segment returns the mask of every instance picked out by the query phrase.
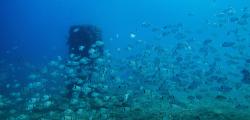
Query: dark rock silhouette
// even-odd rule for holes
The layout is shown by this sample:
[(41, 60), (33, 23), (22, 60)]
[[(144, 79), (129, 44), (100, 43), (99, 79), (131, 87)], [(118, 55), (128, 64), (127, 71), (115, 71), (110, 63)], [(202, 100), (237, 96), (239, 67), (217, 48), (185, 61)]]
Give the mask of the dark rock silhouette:
[[(72, 60), (78, 62), (82, 59), (80, 58), (86, 58), (89, 60), (87, 64), (79, 64), (78, 68), (74, 68), (76, 69), (78, 73), (75, 77), (76, 77), (83, 80), (84, 82), (80, 84), (75, 81), (69, 82), (69, 83), (66, 87), (67, 90), (68, 88), (68, 92), (67, 96), (68, 98), (72, 98), (74, 93), (73, 88), (76, 86), (82, 86), (87, 80), (85, 79), (91, 79), (92, 73), (92, 72), (96, 71), (92, 68), (94, 68), (95, 64), (94, 65), (96, 59), (102, 56), (103, 52), (103, 45), (96, 45), (97, 41), (102, 41), (102, 39), (101, 30), (95, 26), (91, 25), (73, 25), (75, 26), (71, 26), (69, 30), (69, 35), (68, 42), (67, 42), (69, 50), (69, 55), (71, 56), (72, 54), (76, 57), (72, 58), (70, 56), (70, 60)], [(95, 49), (94, 50), (98, 56), (93, 57), (92, 58), (90, 50), (93, 49)], [(82, 75), (81, 72), (87, 70), (89, 70), (88, 71), (86, 75)]]
[[(95, 48), (101, 55), (103, 52), (103, 47), (101, 46), (95, 46), (93, 45), (97, 42), (95, 41), (102, 41), (102, 37), (101, 30), (95, 26), (91, 25), (74, 25), (73, 27), (72, 25), (69, 31), (69, 35), (68, 42), (67, 42), (69, 46), (69, 53), (81, 57), (86, 57), (90, 58), (89, 50), (92, 48)], [(85, 48), (81, 50), (80, 47), (84, 47)]]

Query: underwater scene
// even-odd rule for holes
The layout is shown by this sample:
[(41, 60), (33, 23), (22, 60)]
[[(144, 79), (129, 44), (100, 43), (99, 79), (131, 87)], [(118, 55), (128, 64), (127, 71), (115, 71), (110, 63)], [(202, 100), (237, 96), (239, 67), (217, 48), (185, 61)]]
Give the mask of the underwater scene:
[(0, 6), (0, 120), (250, 120), (250, 0), (1, 0)]

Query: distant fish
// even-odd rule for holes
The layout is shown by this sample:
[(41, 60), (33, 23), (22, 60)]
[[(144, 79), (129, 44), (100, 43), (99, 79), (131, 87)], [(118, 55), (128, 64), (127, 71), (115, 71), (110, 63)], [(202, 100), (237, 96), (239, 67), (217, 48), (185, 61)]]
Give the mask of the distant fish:
[(203, 98), (202, 95), (197, 95), (195, 96), (197, 100), (201, 100)]
[(246, 59), (246, 63), (250, 63), (250, 59)]
[(203, 41), (203, 45), (207, 45), (211, 43), (212, 43), (213, 40), (211, 39), (207, 39)]
[(238, 22), (238, 24), (243, 26), (248, 24), (248, 23), (247, 19), (240, 19)]
[(225, 85), (221, 85), (221, 86), (216, 88), (216, 90), (221, 91), (219, 92), (227, 93), (231, 91), (232, 91), (233, 88)]
[(152, 32), (156, 32), (160, 31), (160, 29), (155, 27), (156, 28), (152, 28)]
[(222, 83), (226, 81), (227, 79), (227, 77), (223, 77), (216, 75), (214, 75), (208, 78), (209, 81), (213, 81), (217, 83)]
[(215, 99), (220, 101), (227, 100), (227, 97), (222, 95), (217, 95), (216, 97), (215, 95)]
[(149, 23), (145, 22), (143, 22), (142, 25), (142, 27), (146, 27), (147, 28), (151, 26)]
[(83, 51), (85, 47), (86, 46), (79, 46), (79, 51)]
[(234, 60), (228, 60), (225, 62), (229, 65), (235, 65), (239, 64), (239, 62)]
[[(236, 29), (232, 30), (227, 31), (227, 33), (226, 33), (228, 36), (234, 34), (232, 35), (236, 35), (240, 32), (239, 31), (238, 29)], [(238, 41), (238, 40), (237, 39), (237, 41)]]
[(195, 100), (195, 96), (187, 96), (187, 99), (191, 101), (194, 101)]
[(190, 12), (186, 14), (188, 15), (186, 16), (190, 16), (190, 17), (194, 16), (194, 13)]
[(173, 26), (169, 25), (165, 25), (164, 27), (163, 25), (163, 29), (169, 29)]
[(191, 83), (190, 84), (188, 87), (188, 89), (193, 90), (194, 90), (200, 86), (198, 85), (202, 84), (196, 81), (194, 81)]
[(247, 12), (248, 11), (248, 7), (244, 7), (242, 10), (243, 12)]
[(163, 37), (169, 35), (171, 33), (169, 32), (162, 32), (162, 34), (161, 34)]
[(239, 104), (234, 107), (237, 109), (248, 109), (249, 107), (250, 106)]
[(241, 18), (246, 19), (250, 18), (250, 13), (244, 13), (241, 17)]
[(241, 72), (243, 76), (242, 80), (241, 81), (246, 84), (250, 84), (250, 73), (247, 69), (243, 69)]
[(235, 42), (223, 42), (222, 47), (233, 47), (235, 44)]
[(245, 95), (244, 98), (248, 100), (250, 100), (250, 95)]
[(180, 101), (175, 98), (175, 96), (171, 95), (169, 96), (167, 96), (168, 101), (170, 105), (173, 105), (178, 106), (182, 108), (187, 108), (187, 105), (183, 102)]
[(136, 34), (132, 33), (130, 34), (130, 38), (135, 38), (136, 36)]
[(1, 61), (0, 59), (0, 64), (4, 64), (5, 62), (5, 60), (3, 58)]
[(177, 33), (175, 36), (176, 39), (179, 40), (187, 38), (185, 37), (187, 36), (183, 33)]
[(180, 57), (180, 56), (176, 58), (176, 62), (180, 63), (181, 62), (183, 61), (183, 57)]
[(239, 18), (237, 17), (232, 17), (229, 19), (231, 20), (229, 21), (234, 23), (239, 21)]

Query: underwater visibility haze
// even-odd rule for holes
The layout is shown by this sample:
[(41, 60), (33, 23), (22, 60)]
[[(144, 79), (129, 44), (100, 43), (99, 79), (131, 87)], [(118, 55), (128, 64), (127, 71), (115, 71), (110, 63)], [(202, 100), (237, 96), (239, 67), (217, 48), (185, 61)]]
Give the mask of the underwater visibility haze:
[(244, 0), (1, 0), (0, 6), (0, 120), (250, 120), (250, 0)]

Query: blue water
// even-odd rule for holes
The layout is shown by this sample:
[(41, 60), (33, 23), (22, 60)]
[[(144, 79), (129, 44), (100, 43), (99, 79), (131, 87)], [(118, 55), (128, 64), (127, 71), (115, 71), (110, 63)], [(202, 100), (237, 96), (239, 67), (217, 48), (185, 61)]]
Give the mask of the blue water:
[[(136, 120), (233, 120), (241, 119), (250, 120), (250, 88), (250, 56), (249, 52), (250, 46), (250, 0), (244, 0), (113, 0), (24, 0), (0, 1), (0, 120), (36, 120), (40, 119), (45, 120)], [(80, 94), (77, 99), (68, 97), (65, 95), (69, 90), (66, 85), (76, 80), (88, 81), (77, 72), (80, 69), (85, 70), (84, 66), (78, 65), (78, 61), (70, 61), (67, 41), (69, 37), (69, 28), (73, 25), (95, 25), (102, 31), (102, 39), (104, 43), (104, 56), (100, 57), (104, 62), (96, 64), (97, 71), (87, 71), (94, 75), (91, 82), (81, 83), (79, 86), (81, 90), (75, 92)], [(77, 65), (70, 66), (67, 62), (76, 62)], [(90, 89), (89, 93), (85, 95), (86, 89)]]

